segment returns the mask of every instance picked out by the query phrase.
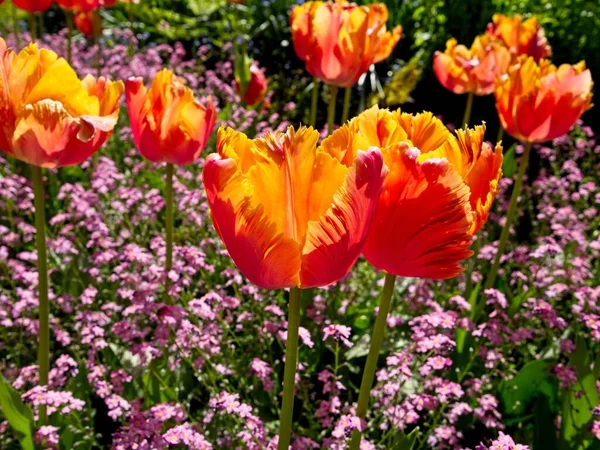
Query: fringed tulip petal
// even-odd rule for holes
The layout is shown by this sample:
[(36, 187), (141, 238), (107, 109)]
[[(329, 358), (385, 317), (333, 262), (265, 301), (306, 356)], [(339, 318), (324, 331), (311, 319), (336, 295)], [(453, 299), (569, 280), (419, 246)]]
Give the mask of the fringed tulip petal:
[(110, 136), (117, 122), (119, 107), (119, 100), (124, 88), (121, 82), (111, 82), (101, 77), (97, 82), (91, 75), (81, 82), (67, 62), (49, 50), (39, 49), (36, 44), (31, 44), (16, 55), (6, 48), (5, 42), (0, 39), (1, 67), (0, 106), (3, 122), (0, 135), (0, 147), (9, 154), (27, 163), (42, 167), (62, 167), (81, 163), (99, 149)]
[(217, 141), (218, 154), (210, 156), (205, 165), (203, 176), (214, 224), (235, 263), (246, 276), (257, 285), (266, 288), (326, 286), (337, 281), (348, 272), (360, 253), (378, 198), (385, 173), (381, 153), (376, 149), (339, 159), (323, 147), (317, 147), (319, 134), (315, 129), (302, 127), (296, 131), (291, 127), (285, 132), (268, 133), (262, 138), (251, 140), (241, 133), (228, 129), (219, 130)]
[(456, 137), (431, 113), (412, 115), (373, 107), (347, 123), (322, 142), (322, 148), (337, 159), (354, 158), (361, 150), (374, 146), (379, 147), (389, 170), (363, 252), (366, 258), (378, 269), (401, 276), (432, 278), (450, 278), (461, 273), (460, 262), (469, 256), (473, 236), (487, 220), (488, 213), (497, 191), (497, 183), (501, 176), (502, 149), (499, 144), (494, 152), (483, 142), (484, 126), (458, 131)]
[(496, 39), (501, 40), (515, 58), (519, 57), (523, 55), (533, 57), (536, 62), (543, 58), (547, 58), (552, 55), (552, 50), (548, 43), (543, 30), (535, 16), (524, 21), (520, 15), (510, 17), (500, 14), (495, 14), (492, 19), (493, 21), (488, 27), (487, 34)]
[(365, 152), (359, 151), (353, 166), (347, 173), (343, 186), (335, 196), (332, 204), (326, 213), (320, 219), (309, 222), (306, 240), (303, 250), (301, 281), (303, 287), (314, 287), (326, 285), (345, 276), (356, 261), (360, 253), (370, 225), (368, 218), (372, 218), (379, 198), (383, 181), (387, 172), (379, 149), (375, 148)]
[(556, 138), (568, 132), (577, 120), (591, 105), (593, 83), (590, 71), (586, 69), (584, 62), (573, 66), (563, 64), (558, 68), (546, 60), (541, 59), (538, 65), (533, 58), (521, 57), (515, 65), (511, 66), (508, 74), (502, 78), (495, 90), (496, 106), (503, 127), (509, 134), (518, 139), (530, 142), (542, 142)]
[(171, 71), (163, 69), (156, 76), (148, 90), (140, 78), (130, 78), (126, 84), (126, 98), (134, 139), (141, 154), (151, 162), (164, 162), (180, 165), (189, 164), (196, 160), (208, 142), (216, 121), (216, 108), (209, 98), (204, 106), (196, 101), (191, 90), (184, 85), (182, 79), (174, 75)]
[(472, 242), (471, 228), (472, 216), (469, 201), (469, 188), (445, 159), (432, 159), (418, 163), (419, 150), (401, 144), (390, 149), (386, 159), (390, 172), (384, 186), (379, 206), (363, 251), (366, 258), (376, 267), (389, 273), (402, 276), (441, 279), (454, 277), (463, 271), (459, 264), (473, 253), (468, 249)]
[(478, 95), (490, 95), (494, 90), (496, 79), (507, 71), (511, 60), (510, 52), (499, 42), (485, 34), (476, 37), (470, 49), (462, 45), (458, 45), (455, 39), (447, 40), (446, 49), (443, 53), (437, 51), (434, 55), (433, 69), (438, 81), (447, 89), (457, 94), (472, 93)]
[(349, 87), (355, 84), (371, 65), (386, 59), (390, 55), (401, 36), (402, 28), (398, 26), (392, 32), (385, 30), (389, 12), (384, 4), (377, 3), (361, 6), (342, 0), (334, 2), (309, 1), (293, 8), (290, 18), (294, 48), (299, 58), (305, 62), (309, 73), (327, 83), (341, 87)]
[(263, 207), (252, 205), (252, 187), (241, 173), (232, 159), (223, 159), (218, 155), (212, 155), (206, 161), (203, 173), (203, 177), (214, 225), (235, 263), (248, 279), (259, 286), (269, 289), (297, 286), (299, 282), (299, 274), (301, 262), (300, 248), (294, 240), (285, 236), (267, 216)]

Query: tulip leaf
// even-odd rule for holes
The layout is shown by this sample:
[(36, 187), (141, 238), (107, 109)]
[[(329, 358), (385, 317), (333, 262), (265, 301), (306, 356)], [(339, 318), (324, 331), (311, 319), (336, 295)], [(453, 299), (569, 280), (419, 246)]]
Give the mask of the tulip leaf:
[(516, 172), (518, 167), (516, 157), (515, 155), (516, 145), (513, 145), (504, 155), (503, 159), (502, 168), (503, 176), (507, 178), (512, 178)]
[(513, 415), (522, 415), (526, 410), (528, 403), (532, 400), (539, 394), (551, 394), (553, 388), (550, 371), (551, 362), (547, 360), (535, 360), (528, 363), (511, 379), (502, 384), (501, 391), (501, 396), (504, 404), (504, 408), (507, 413)]
[(16, 434), (21, 445), (21, 448), (25, 450), (34, 450), (33, 434), (32, 431), (34, 421), (31, 409), (23, 403), (17, 391), (13, 389), (11, 385), (0, 375), (0, 409), (2, 414)]
[(596, 385), (595, 375), (592, 370), (590, 356), (584, 339), (579, 335), (576, 339), (576, 346), (571, 358), (571, 365), (575, 368), (577, 376), (577, 383), (566, 392), (564, 397), (561, 426), (561, 449), (577, 450), (587, 448), (593, 438), (588, 428), (593, 418), (592, 411), (599, 401)]
[(409, 434), (405, 434), (401, 433), (397, 436), (391, 447), (390, 446), (391, 450), (413, 450), (417, 439), (420, 435), (420, 431), (419, 427), (414, 428)]

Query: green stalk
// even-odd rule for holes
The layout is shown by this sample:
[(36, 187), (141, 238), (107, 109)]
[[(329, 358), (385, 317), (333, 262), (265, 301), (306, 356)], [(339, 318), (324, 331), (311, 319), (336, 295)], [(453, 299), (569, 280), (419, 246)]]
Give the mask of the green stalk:
[(29, 28), (32, 42), (33, 41), (35, 41), (36, 37), (36, 21), (35, 16), (32, 12), (28, 17), (29, 23)]
[(477, 261), (477, 257), (481, 247), (481, 240), (484, 238), (480, 236), (476, 236), (474, 249), (473, 250), (473, 254), (470, 259), (465, 275), (466, 276), (465, 281), (465, 296), (464, 298), (468, 301), (471, 295), (472, 289), (472, 274), (474, 270)]
[(347, 87), (345, 90), (344, 100), (343, 107), (341, 123), (343, 125), (348, 119), (349, 115), (350, 103), (352, 91), (352, 87)]
[(483, 289), (488, 289), (493, 287), (495, 282), (500, 263), (508, 238), (513, 220), (516, 212), (518, 200), (522, 187), (523, 178), (528, 165), (532, 144), (531, 142), (527, 142), (520, 162), (518, 171), (511, 197), (507, 214), (506, 215), (506, 221), (501, 233), (497, 252), (492, 266)]
[(317, 111), (319, 91), (319, 81), (317, 78), (313, 78), (313, 83), (311, 100), (310, 121), (310, 125), (315, 128), (316, 125)]
[(496, 142), (500, 142), (502, 140), (504, 133), (504, 129), (500, 123), (496, 141)]
[(166, 171), (166, 182), (165, 199), (166, 205), (165, 210), (166, 216), (165, 220), (166, 224), (166, 268), (165, 266), (166, 274), (166, 298), (170, 299), (168, 292), (170, 285), (170, 279), (168, 275), (172, 268), (173, 260), (173, 231), (174, 227), (173, 188), (173, 173), (174, 169), (173, 164), (167, 162)]
[(97, 47), (96, 60), (95, 62), (97, 74), (96, 73), (97, 78), (100, 77), (101, 69), (101, 56), (102, 52), (101, 43), (101, 18), (97, 9), (92, 12), (93, 42)]
[(290, 444), (291, 438), (295, 384), (295, 380), (298, 352), (298, 338), (300, 319), (301, 289), (295, 287), (290, 289), (289, 301), (288, 324), (288, 328), (286, 344), (283, 393), (282, 408), (281, 407), (279, 433), (278, 450), (288, 450)]
[[(38, 346), (39, 383), (42, 387), (48, 385), (49, 361), (50, 344), (49, 321), (48, 279), (47, 258), (45, 235), (45, 211), (43, 178), (42, 167), (31, 166), (32, 180), (34, 195), (36, 238), (38, 277), (39, 317)], [(41, 423), (46, 425), (47, 419), (46, 406), (41, 405), (39, 410)]]
[(67, 60), (70, 65), (72, 61), (72, 46), (73, 24), (73, 11), (66, 11), (67, 34)]
[(466, 107), (461, 126), (467, 127), (469, 124), (471, 115), (472, 107), (474, 96), (474, 94), (470, 92), (468, 95)]
[[(363, 373), (356, 410), (356, 416), (362, 419), (366, 417), (372, 387), (377, 367), (377, 363), (384, 337), (386, 326), (387, 317), (389, 313), (396, 277), (396, 275), (386, 274), (385, 281), (380, 301), (379, 310), (373, 330), (368, 354)], [(350, 446), (350, 450), (359, 450), (362, 434), (357, 430), (353, 430)]]
[(328, 108), (328, 134), (332, 134), (335, 120), (336, 98), (337, 100), (338, 87), (331, 84), (330, 89), (330, 98)]
[(17, 15), (17, 8), (12, 3), (12, 15), (15, 38), (17, 46), (17, 49), (20, 50), (21, 48), (21, 43), (19, 25)]

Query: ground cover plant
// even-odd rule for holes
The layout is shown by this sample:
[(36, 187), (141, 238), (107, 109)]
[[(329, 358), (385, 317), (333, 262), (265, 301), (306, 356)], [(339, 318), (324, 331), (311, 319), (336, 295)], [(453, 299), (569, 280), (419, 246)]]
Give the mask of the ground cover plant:
[[(0, 10), (0, 449), (367, 449), (578, 450), (600, 448), (600, 215), (598, 117), (592, 103), (595, 31), (582, 30), (595, 11), (593, 4), (553, 5), (555, 19), (534, 5), (505, 2), (466, 3), (462, 14), (438, 2), (269, 2), (6, 0)], [(579, 7), (582, 27), (566, 27)], [(462, 30), (448, 20), (464, 21)]]

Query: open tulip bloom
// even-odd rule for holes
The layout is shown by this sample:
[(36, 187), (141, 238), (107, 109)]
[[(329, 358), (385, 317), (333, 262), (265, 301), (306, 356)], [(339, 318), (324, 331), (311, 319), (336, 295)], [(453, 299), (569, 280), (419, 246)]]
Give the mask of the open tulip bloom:
[(493, 14), (492, 23), (488, 25), (487, 34), (502, 41), (505, 46), (509, 49), (514, 59), (523, 55), (533, 57), (537, 62), (542, 58), (546, 58), (552, 55), (552, 49), (548, 43), (543, 29), (539, 24), (537, 17), (533, 16), (525, 20), (519, 15), (509, 17), (502, 14)]
[(517, 206), (517, 200), (521, 190), (524, 175), (526, 171), (532, 144), (552, 140), (567, 133), (586, 110), (591, 107), (593, 81), (590, 72), (583, 61), (575, 65), (564, 64), (558, 67), (543, 59), (536, 63), (535, 58), (523, 55), (499, 81), (495, 90), (496, 106), (502, 126), (509, 134), (523, 142), (525, 147), (519, 166), (506, 217), (506, 221), (501, 234), (496, 255), (484, 287), (489, 288), (493, 287), (510, 230)]
[[(347, 88), (342, 123), (347, 119), (351, 88), (368, 69), (371, 65), (387, 59), (402, 36), (402, 26), (397, 26), (391, 31), (387, 31), (386, 24), (389, 14), (386, 5), (382, 3), (374, 3), (367, 5), (359, 5), (342, 0), (333, 1), (310, 1), (294, 7), (291, 13), (290, 20), (294, 48), (298, 57), (305, 62), (307, 71), (314, 77), (330, 85), (332, 92), (328, 117), (329, 132), (332, 132), (335, 113), (335, 103), (338, 87)], [(316, 99), (316, 82), (314, 85), (313, 98)]]
[(166, 296), (169, 300), (169, 273), (172, 267), (174, 215), (173, 208), (173, 166), (189, 164), (196, 161), (207, 144), (214, 127), (216, 119), (216, 108), (209, 97), (204, 106), (195, 99), (191, 89), (185, 86), (183, 79), (174, 75), (172, 71), (163, 68), (155, 77), (149, 89), (145, 87), (142, 78), (131, 78), (126, 81), (126, 100), (134, 141), (143, 157), (152, 162), (166, 163), (166, 190), (165, 194), (166, 210), (166, 261), (165, 268)]
[[(58, 168), (82, 163), (102, 146), (110, 136), (118, 118), (119, 99), (123, 91), (123, 83), (111, 82), (103, 78), (97, 80), (89, 76), (80, 81), (75, 72), (64, 59), (60, 58), (52, 51), (38, 48), (36, 44), (30, 44), (17, 55), (7, 47), (5, 41), (0, 38), (0, 116), (2, 123), (0, 130), (0, 149), (31, 166), (34, 195), (38, 273), (39, 313), (39, 369), (40, 385), (47, 385), (49, 366), (49, 317), (48, 284), (45, 231), (43, 174), (41, 168)], [(45, 421), (45, 406), (40, 409), (41, 418)]]
[(462, 123), (466, 127), (469, 123), (473, 99), (474, 95), (483, 96), (493, 93), (497, 77), (503, 75), (507, 70), (511, 61), (510, 51), (502, 43), (493, 39), (488, 35), (484, 34), (475, 38), (470, 49), (463, 45), (458, 45), (456, 39), (449, 39), (446, 44), (446, 49), (443, 53), (438, 51), (434, 55), (433, 69), (438, 80), (445, 88), (457, 94), (468, 94), (467, 105)]
[[(352, 161), (362, 148), (379, 148), (389, 172), (384, 182), (373, 222), (369, 230), (363, 251), (364, 256), (376, 268), (387, 273), (361, 386), (356, 413), (361, 419), (365, 417), (392, 296), (396, 276), (442, 279), (454, 277), (462, 272), (461, 262), (473, 253), (469, 250), (474, 236), (487, 221), (488, 213), (498, 190), (498, 183), (501, 177), (502, 149), (500, 143), (493, 148), (483, 141), (485, 126), (459, 130), (453, 135), (431, 112), (414, 115), (373, 107), (352, 120), (322, 142), (322, 146), (327, 152), (342, 160)], [(350, 449), (359, 449), (360, 433), (355, 430)]]
[(264, 138), (251, 139), (231, 129), (219, 129), (217, 141), (217, 153), (209, 156), (205, 163), (203, 178), (214, 225), (236, 265), (248, 279), (261, 287), (269, 289), (290, 288), (289, 314), (284, 381), (284, 391), (280, 425), (279, 449), (287, 449), (290, 441), (300, 308), (300, 289), (330, 285), (345, 276), (360, 255), (378, 201), (386, 171), (380, 149), (365, 147), (351, 155), (345, 155), (326, 146), (317, 147), (319, 133), (311, 128), (302, 127), (295, 131), (291, 126), (286, 132), (267, 133)]

